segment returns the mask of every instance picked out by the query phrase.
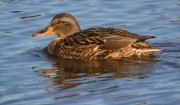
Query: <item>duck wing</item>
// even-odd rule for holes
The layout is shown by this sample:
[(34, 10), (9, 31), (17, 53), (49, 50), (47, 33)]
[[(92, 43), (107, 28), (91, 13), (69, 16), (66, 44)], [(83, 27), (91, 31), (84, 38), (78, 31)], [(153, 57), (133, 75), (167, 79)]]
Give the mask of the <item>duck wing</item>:
[(124, 47), (126, 47), (130, 45), (136, 41), (140, 39), (140, 37), (143, 37), (144, 40), (144, 37), (142, 36), (134, 37), (136, 36), (130, 37), (124, 36), (120, 36), (119, 33), (108, 31), (108, 27), (106, 31), (105, 29), (107, 28), (103, 28), (100, 30), (101, 28), (95, 29), (97, 28), (92, 28), (94, 29), (89, 29), (79, 32), (67, 37), (60, 42), (61, 46), (63, 46), (63, 48), (73, 48), (82, 49), (95, 47), (100, 49), (107, 50), (118, 50)]
[(113, 57), (114, 58), (119, 57), (119, 55), (125, 56), (131, 56), (135, 54), (136, 54), (135, 48), (136, 49), (141, 52), (153, 52), (155, 48), (156, 51), (157, 49), (157, 48), (150, 46), (145, 40), (150, 38), (154, 38), (155, 37), (144, 35), (146, 36), (141, 36), (134, 34), (128, 33), (126, 30), (125, 33), (119, 29), (108, 28), (90, 28), (92, 29), (87, 29), (73, 34), (63, 39), (55, 41), (54, 40), (52, 44), (49, 45), (47, 49), (49, 53), (63, 58), (82, 59), (92, 59)]

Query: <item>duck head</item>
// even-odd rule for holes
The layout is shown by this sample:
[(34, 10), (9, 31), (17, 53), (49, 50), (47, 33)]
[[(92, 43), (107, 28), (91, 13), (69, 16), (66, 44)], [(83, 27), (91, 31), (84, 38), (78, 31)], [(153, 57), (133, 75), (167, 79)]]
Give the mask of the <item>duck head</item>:
[(77, 32), (81, 31), (81, 30), (77, 21), (72, 15), (66, 13), (62, 13), (57, 15), (51, 20), (51, 21), (49, 25), (45, 28), (42, 30), (37, 32), (32, 35), (33, 37), (36, 36), (44, 36), (50, 34), (56, 34), (63, 39), (64, 38)]

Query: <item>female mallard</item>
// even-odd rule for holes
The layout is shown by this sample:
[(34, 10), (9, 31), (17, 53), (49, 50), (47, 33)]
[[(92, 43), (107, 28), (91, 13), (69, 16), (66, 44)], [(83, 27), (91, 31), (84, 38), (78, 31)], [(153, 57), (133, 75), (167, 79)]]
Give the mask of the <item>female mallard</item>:
[(91, 28), (83, 30), (81, 30), (77, 21), (72, 15), (66, 13), (62, 13), (55, 16), (50, 23), (46, 28), (32, 35), (35, 36), (43, 36), (49, 34), (56, 34), (59, 36), (58, 37), (52, 40), (50, 44), (46, 47), (46, 51), (50, 54), (59, 57), (63, 58), (76, 59), (103, 59), (112, 58), (117, 59), (123, 57), (137, 56), (148, 55), (152, 55), (152, 53), (156, 51), (160, 51), (162, 49), (152, 46), (151, 46), (145, 41), (146, 39), (155, 38), (154, 36), (140, 36), (136, 34), (123, 30), (115, 28)]

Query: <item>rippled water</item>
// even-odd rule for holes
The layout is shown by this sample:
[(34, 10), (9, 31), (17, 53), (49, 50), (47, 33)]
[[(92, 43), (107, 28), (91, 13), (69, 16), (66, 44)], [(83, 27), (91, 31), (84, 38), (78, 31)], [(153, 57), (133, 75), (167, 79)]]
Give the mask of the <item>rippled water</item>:
[[(0, 103), (3, 105), (26, 105), (57, 104), (70, 105), (74, 104), (79, 105), (159, 105), (178, 105), (180, 101), (180, 34), (179, 30), (180, 26), (180, 19), (179, 12), (180, 2), (177, 0), (136, 0), (132, 1), (124, 0), (92, 0), (88, 1), (58, 0), (51, 1), (47, 0), (3, 0), (0, 3), (0, 49), (0, 84), (1, 82), (0, 91), (1, 95)], [(53, 16), (62, 12), (70, 13), (76, 17), (82, 29), (93, 27), (116, 27), (127, 30), (134, 33), (156, 36), (156, 39), (148, 40), (150, 44), (163, 48), (163, 51), (155, 53), (156, 58), (144, 58), (140, 59), (134, 58), (106, 61), (88, 61), (59, 59), (53, 59), (42, 52), (42, 49), (47, 46), (50, 41), (57, 36), (53, 35), (44, 37), (32, 38), (32, 34), (48, 25)]]

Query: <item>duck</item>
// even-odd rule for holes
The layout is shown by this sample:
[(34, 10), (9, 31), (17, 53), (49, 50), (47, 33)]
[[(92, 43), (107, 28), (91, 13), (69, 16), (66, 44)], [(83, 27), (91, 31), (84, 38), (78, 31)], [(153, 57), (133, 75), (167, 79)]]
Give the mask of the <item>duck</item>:
[(57, 37), (53, 39), (47, 47), (44, 48), (47, 53), (56, 57), (68, 59), (84, 59), (88, 60), (95, 59), (119, 59), (125, 57), (131, 57), (135, 56), (139, 57), (153, 55), (154, 52), (162, 50), (163, 49), (153, 46), (152, 46), (145, 41), (148, 39), (155, 38), (154, 36), (144, 35), (140, 35), (133, 33), (127, 31), (122, 29), (112, 27), (102, 28), (104, 27), (90, 28), (82, 30), (81, 29), (75, 17), (70, 14), (66, 13), (61, 13), (54, 16), (54, 17), (49, 24), (49, 25), (42, 30), (34, 33), (32, 36), (34, 37), (38, 37), (47, 35), (51, 34), (55, 34), (58, 36)]

